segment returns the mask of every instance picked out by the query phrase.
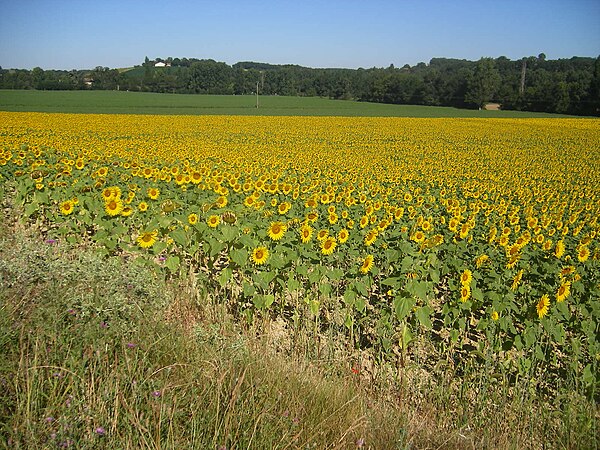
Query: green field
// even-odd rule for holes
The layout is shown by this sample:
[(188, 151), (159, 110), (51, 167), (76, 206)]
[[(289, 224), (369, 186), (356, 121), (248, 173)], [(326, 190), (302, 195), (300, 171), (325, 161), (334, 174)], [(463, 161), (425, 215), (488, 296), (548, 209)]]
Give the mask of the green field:
[(355, 116), (378, 117), (484, 117), (492, 118), (569, 117), (554, 114), (508, 111), (481, 111), (442, 107), (382, 104), (309, 97), (259, 96), (259, 108), (256, 109), (256, 96), (198, 95), (166, 94), (113, 91), (38, 91), (0, 90), (0, 111), (18, 111), (76, 113), (188, 115), (248, 115), (283, 116)]

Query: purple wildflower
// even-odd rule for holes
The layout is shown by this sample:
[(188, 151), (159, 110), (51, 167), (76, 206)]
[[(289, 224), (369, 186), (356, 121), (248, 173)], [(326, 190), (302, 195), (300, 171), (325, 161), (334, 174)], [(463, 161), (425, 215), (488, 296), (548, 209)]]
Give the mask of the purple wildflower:
[(157, 397), (156, 398), (161, 396), (161, 392), (157, 390), (155, 391), (153, 391), (152, 394), (153, 397)]
[(359, 438), (356, 443), (356, 444), (358, 448), (362, 448), (365, 444), (365, 439), (363, 438)]
[(132, 349), (136, 347), (138, 345), (134, 343), (128, 342), (127, 344), (126, 342), (126, 347), (130, 349)]
[(100, 436), (104, 436), (106, 432), (106, 431), (103, 427), (99, 427), (95, 429), (95, 433), (99, 435)]
[(56, 244), (58, 241), (55, 239), (47, 239), (45, 242), (48, 244)]

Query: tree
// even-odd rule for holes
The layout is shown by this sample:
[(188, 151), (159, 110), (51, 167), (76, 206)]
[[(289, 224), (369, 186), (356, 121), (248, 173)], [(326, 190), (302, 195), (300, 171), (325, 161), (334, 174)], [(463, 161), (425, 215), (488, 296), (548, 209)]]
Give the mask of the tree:
[(493, 99), (501, 83), (501, 79), (498, 71), (495, 66), (495, 61), (491, 58), (481, 58), (477, 63), (474, 71), (468, 82), (468, 87), (465, 96), (465, 102), (477, 105), (480, 109), (486, 103)]

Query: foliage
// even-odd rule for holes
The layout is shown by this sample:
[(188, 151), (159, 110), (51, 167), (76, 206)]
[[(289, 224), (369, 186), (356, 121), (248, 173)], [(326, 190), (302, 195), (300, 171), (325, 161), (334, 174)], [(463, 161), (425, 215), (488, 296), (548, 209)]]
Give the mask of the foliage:
[[(483, 58), (478, 62), (434, 57), (428, 64), (422, 63), (412, 66), (360, 69), (316, 69), (292, 65), (274, 65), (252, 62), (240, 62), (232, 66), (209, 59), (166, 58), (169, 67), (154, 67), (154, 61), (147, 60), (140, 66), (124, 70), (97, 67), (93, 70), (45, 71), (38, 67), (31, 70), (0, 69), (0, 88), (11, 89), (70, 90), (74, 89), (113, 90), (171, 93), (231, 94), (242, 95), (255, 94), (258, 81), (260, 93), (265, 95), (322, 97), (388, 103), (460, 107), (481, 106), (484, 101), (495, 101), (501, 103), (504, 109), (585, 115), (598, 115), (600, 111), (598, 92), (598, 59), (586, 57), (575, 57), (568, 59), (548, 60), (541, 54), (537, 57), (528, 57), (513, 61), (505, 57)], [(496, 65), (482, 77), (482, 65)], [(526, 68), (523, 89), (521, 83), (523, 64)]]
[(172, 274), (191, 273), (212, 299), (223, 298), (234, 313), (249, 323), (263, 316), (281, 316), (293, 321), (304, 307), (311, 311), (316, 329), (341, 329), (355, 347), (373, 349), (386, 361), (413, 359), (415, 335), (428, 334), (458, 369), (477, 362), (490, 361), (489, 375), (504, 377), (510, 384), (524, 379), (538, 390), (552, 392), (565, 381), (595, 397), (598, 374), (600, 282), (598, 235), (598, 129), (596, 121), (560, 120), (480, 120), (208, 117), (98, 116), (1, 113), (4, 132), (0, 169), (5, 189), (11, 189), (27, 220), (45, 225), (48, 239), (90, 245), (102, 254), (132, 255), (141, 264)]

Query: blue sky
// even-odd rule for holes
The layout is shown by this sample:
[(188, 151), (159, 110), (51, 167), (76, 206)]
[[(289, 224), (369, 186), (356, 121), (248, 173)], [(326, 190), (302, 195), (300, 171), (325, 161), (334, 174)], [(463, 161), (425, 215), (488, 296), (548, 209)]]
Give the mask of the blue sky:
[(484, 56), (504, 56), (513, 59), (545, 53), (548, 59), (588, 56), (597, 57), (600, 53), (600, 0), (370, 0), (220, 1), (162, 0), (0, 0), (0, 66), (7, 68), (79, 69), (100, 66), (127, 67), (142, 63), (145, 57), (179, 57), (210, 58), (232, 64), (239, 61), (256, 61), (277, 64), (293, 63), (311, 67), (383, 67), (428, 62), (433, 56), (476, 60)]

